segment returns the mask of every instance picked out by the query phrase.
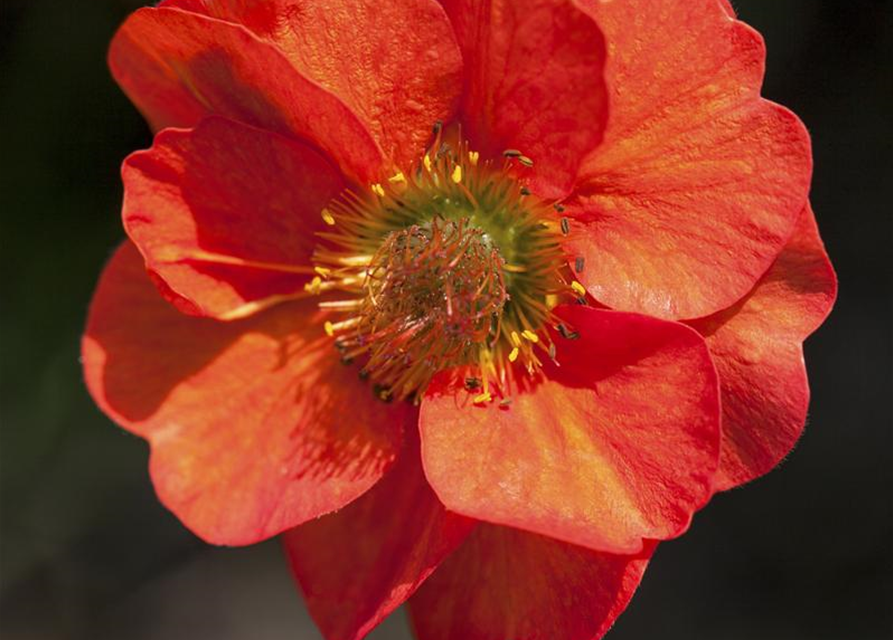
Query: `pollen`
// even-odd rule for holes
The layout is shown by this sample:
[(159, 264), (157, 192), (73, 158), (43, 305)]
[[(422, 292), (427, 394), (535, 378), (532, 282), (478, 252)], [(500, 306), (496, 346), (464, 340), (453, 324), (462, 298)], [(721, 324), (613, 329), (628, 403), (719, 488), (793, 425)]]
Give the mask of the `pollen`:
[(433, 143), (415, 165), (365, 189), (347, 191), (328, 204), (321, 215), (329, 228), (319, 234), (313, 259), (316, 276), (304, 288), (313, 295), (326, 295), (318, 304), (324, 314), (323, 331), (333, 340), (343, 362), (356, 364), (378, 398), (418, 402), (431, 380), (440, 372), (455, 374), (477, 405), (491, 402), (495, 394), (504, 400), (517, 389), (522, 377), (538, 375), (545, 353), (554, 359), (555, 349), (548, 328), (559, 324), (551, 312), (558, 301), (573, 301), (577, 287), (561, 247), (560, 219), (553, 204), (542, 200), (518, 182), (518, 174), (533, 162), (519, 150), (506, 150), (501, 157), (485, 159), (457, 139), (444, 140), (443, 127), (435, 127)]
[(577, 281), (573, 281), (571, 284), (571, 287), (575, 293), (576, 293), (580, 296), (585, 296), (587, 292), (585, 288), (582, 284)]

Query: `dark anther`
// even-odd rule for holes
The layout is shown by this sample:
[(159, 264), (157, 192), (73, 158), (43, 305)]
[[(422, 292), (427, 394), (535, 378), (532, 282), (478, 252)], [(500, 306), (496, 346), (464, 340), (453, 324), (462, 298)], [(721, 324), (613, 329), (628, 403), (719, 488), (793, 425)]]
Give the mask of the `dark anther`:
[(358, 372), (358, 376), (361, 380), (365, 380), (369, 378), (370, 373), (367, 369), (362, 369)]
[(526, 156), (522, 155), (517, 158), (519, 163), (526, 167), (530, 168), (534, 166), (533, 160)]
[(584, 257), (577, 257), (575, 260), (575, 270), (578, 274), (583, 272), (585, 262)]
[(569, 224), (569, 220), (566, 218), (562, 218), (561, 221), (561, 230), (562, 232), (566, 237), (569, 233), (570, 229)]
[(503, 151), (503, 156), (509, 158), (516, 158), (522, 156), (522, 154), (519, 150), (515, 149), (507, 149)]
[(520, 190), (521, 195), (526, 196), (532, 195), (531, 194), (530, 190), (526, 187), (522, 186)]
[(506, 408), (511, 405), (513, 399), (509, 398), (503, 398), (499, 403), (499, 407), (504, 408)]
[(558, 324), (557, 329), (563, 338), (570, 340), (575, 340), (579, 338), (579, 333), (569, 330), (564, 324)]
[(556, 211), (560, 213), (564, 212), (566, 208), (562, 205), (558, 203), (557, 203), (553, 205)]
[(390, 389), (381, 385), (375, 385), (373, 388), (373, 392), (378, 399), (384, 402), (389, 402), (393, 399), (393, 395)]
[(433, 135), (435, 136), (439, 135), (442, 130), (443, 126), (443, 122), (440, 120), (436, 120), (433, 126)]
[(481, 385), (481, 379), (470, 377), (465, 379), (465, 385), (467, 390), (474, 390), (478, 389)]
[(576, 304), (583, 306), (587, 306), (588, 302), (586, 298), (584, 297), (580, 297), (576, 299)]

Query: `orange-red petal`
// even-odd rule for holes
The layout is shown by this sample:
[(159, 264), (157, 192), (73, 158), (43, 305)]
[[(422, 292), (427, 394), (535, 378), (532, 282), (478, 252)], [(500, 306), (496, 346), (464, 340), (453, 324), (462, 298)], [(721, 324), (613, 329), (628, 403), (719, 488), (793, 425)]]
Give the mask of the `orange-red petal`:
[(367, 128), (341, 99), (300, 72), (276, 46), (262, 40), (242, 26), (172, 7), (147, 7), (132, 14), (116, 34), (109, 53), (109, 63), (115, 79), (156, 130), (168, 127), (193, 127), (204, 116), (217, 114), (284, 134), (308, 139), (328, 153), (345, 172), (361, 180), (376, 181), (382, 169), (384, 159), (380, 148)]
[(629, 556), (601, 553), (514, 529), (481, 524), (460, 549), (444, 563), (410, 600), (411, 617), (419, 640), (598, 640), (607, 632), (627, 605), (640, 582), (654, 547), (651, 543), (640, 554)]
[(440, 5), (433, 0), (404, 0), (400, 2), (374, 2), (370, 0), (332, 0), (316, 2), (234, 0), (227, 2), (212, 0), (176, 0), (166, 6), (177, 6), (243, 25), (259, 37), (277, 47), (300, 73), (339, 97), (363, 122), (384, 151), (385, 157), (404, 169), (421, 156), (430, 138), (432, 124), (452, 118), (460, 94), (462, 61), (450, 24)]
[(736, 12), (730, 1), (731, 0), (718, 0), (721, 6), (726, 12), (730, 17), (735, 18), (736, 16)]
[(715, 370), (703, 339), (688, 327), (645, 316), (573, 306), (558, 309), (559, 318), (581, 335), (575, 342), (556, 336), (558, 367), (547, 363), (543, 380), (514, 395), (510, 406), (472, 404), (471, 395), (454, 387), (449, 376), (437, 376), (424, 397), (420, 415), (423, 465), (430, 483), (448, 509), (485, 521), (517, 527), (598, 550), (620, 553), (639, 552), (645, 539), (671, 539), (686, 529), (694, 512), (708, 500), (719, 455), (719, 393)]
[(807, 197), (812, 167), (810, 140), (802, 123), (789, 111), (759, 97), (766, 54), (761, 36), (745, 24), (734, 20), (718, 0), (629, 0), (612, 2), (577, 2), (603, 30), (609, 49), (606, 72), (611, 113), (602, 144), (583, 162), (575, 194), (567, 204), (568, 214), (577, 222), (569, 240), (570, 251), (585, 258), (586, 268), (579, 278), (599, 301), (613, 308), (675, 319), (703, 317), (734, 304), (750, 290), (775, 259), (789, 237)]
[(809, 390), (802, 350), (802, 341), (823, 322), (833, 306), (837, 287), (835, 274), (822, 244), (811, 208), (807, 207), (803, 212), (794, 234), (774, 264), (749, 295), (734, 307), (691, 324), (705, 336), (720, 375), (723, 412), (723, 438), (717, 489), (727, 489), (753, 479), (771, 470), (794, 446), (804, 427), (809, 400)]
[(407, 427), (404, 445), (397, 463), (375, 487), (343, 510), (286, 532), (283, 541), (293, 573), (302, 590), (308, 608), (327, 640), (360, 640), (416, 591), (441, 562), (465, 539), (475, 526), (475, 521), (447, 512), (427, 484), (421, 468), (415, 418)]
[(145, 258), (146, 264), (165, 296), (185, 312), (224, 319), (248, 316), (270, 301), (298, 293), (312, 276), (311, 258), (316, 239), (314, 233), (325, 226), (319, 212), (344, 188), (340, 174), (320, 153), (298, 141), (219, 117), (203, 119), (194, 130), (164, 130), (158, 134), (151, 149), (134, 153), (125, 161), (122, 172), (125, 189), (123, 217), (126, 230)]
[(531, 186), (543, 197), (562, 197), (570, 191), (581, 161), (601, 140), (607, 116), (607, 100), (604, 80), (605, 42), (597, 26), (568, 0), (444, 0), (444, 5), (453, 23), (465, 59), (465, 88), (461, 117), (466, 132), (484, 157), (497, 157), (506, 149), (518, 149), (535, 161), (529, 176)]
[[(370, 488), (391, 466), (399, 449), (408, 407), (378, 402), (353, 369), (340, 364), (313, 316), (311, 304), (286, 304), (243, 321), (225, 323), (181, 314), (159, 296), (146, 275), (141, 257), (129, 242), (118, 250), (103, 274), (93, 300), (81, 348), (87, 387), (102, 410), (126, 429), (148, 440), (151, 446), (150, 472), (160, 500), (200, 537), (212, 543), (234, 545), (252, 543), (344, 506)], [(345, 417), (344, 408), (350, 406), (351, 418)]]

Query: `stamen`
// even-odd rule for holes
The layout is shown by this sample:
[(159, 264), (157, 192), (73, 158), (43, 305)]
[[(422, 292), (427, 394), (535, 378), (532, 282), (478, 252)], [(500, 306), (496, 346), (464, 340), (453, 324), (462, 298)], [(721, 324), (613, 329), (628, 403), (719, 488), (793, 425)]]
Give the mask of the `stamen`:
[(440, 124), (435, 125), (432, 145), (416, 165), (360, 192), (347, 191), (321, 212), (329, 230), (319, 233), (320, 243), (314, 255), (314, 278), (304, 288), (314, 296), (337, 289), (347, 297), (319, 302), (320, 309), (345, 316), (341, 321), (325, 320), (323, 331), (335, 340), (344, 362), (361, 358), (361, 376), (369, 379), (379, 397), (417, 400), (435, 374), (446, 369), (468, 369), (464, 384), (478, 405), (509, 396), (524, 371), (533, 376), (542, 365), (542, 353), (547, 351), (554, 360), (555, 347), (544, 328), (556, 324), (551, 310), (563, 299), (574, 300), (569, 291), (585, 296), (572, 284), (558, 229), (567, 232), (567, 221), (560, 224), (551, 207), (514, 179), (511, 160), (529, 168), (534, 162), (517, 149), (504, 150), (505, 162), (497, 166), (452, 137), (444, 141), (445, 132)]

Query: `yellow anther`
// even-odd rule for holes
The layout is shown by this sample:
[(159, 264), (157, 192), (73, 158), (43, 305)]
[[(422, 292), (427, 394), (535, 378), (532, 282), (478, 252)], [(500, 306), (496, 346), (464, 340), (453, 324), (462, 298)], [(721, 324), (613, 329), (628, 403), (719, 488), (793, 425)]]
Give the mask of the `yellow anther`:
[(515, 331), (511, 331), (511, 338), (512, 342), (516, 347), (520, 346), (521, 342), (519, 334)]
[(451, 177), (452, 181), (457, 184), (461, 182), (463, 173), (462, 172), (462, 166), (457, 164), (454, 168)]
[(316, 266), (314, 269), (316, 273), (325, 278), (329, 276), (331, 274), (331, 270), (327, 268), (320, 266)]
[(405, 175), (399, 170), (397, 173), (389, 178), (389, 182), (394, 183), (401, 183), (406, 181)]
[(522, 333), (523, 337), (532, 342), (536, 344), (539, 340), (539, 337), (533, 332), (529, 330), (524, 330)]
[(480, 156), (479, 152), (475, 151), (468, 151), (468, 157), (469, 161), (472, 166), (477, 166)]
[(493, 398), (489, 392), (485, 392), (476, 396), (472, 401), (476, 404), (481, 404), (490, 402)]
[(545, 297), (545, 303), (548, 309), (553, 309), (559, 305), (560, 301), (559, 297), (555, 294), (547, 294)]
[(371, 186), (372, 191), (381, 197), (384, 197), (385, 193), (384, 188), (378, 183), (376, 183)]
[(430, 157), (427, 153), (424, 155), (423, 162), (424, 166), (429, 173), (432, 171), (432, 162)]
[(510, 362), (515, 362), (517, 359), (519, 355), (520, 351), (518, 347), (514, 347), (510, 353), (509, 354), (508, 358)]
[(318, 295), (320, 293), (320, 289), (322, 282), (322, 280), (319, 276), (315, 276), (310, 283), (304, 284), (304, 290), (314, 295)]
[(335, 219), (327, 208), (323, 208), (321, 212), (322, 219), (327, 225), (332, 226), (336, 225)]
[(335, 327), (333, 323), (327, 320), (324, 324), (324, 329), (326, 334), (330, 337), (334, 337), (335, 333)]
[(578, 295), (582, 296), (586, 296), (586, 290), (584, 286), (578, 282), (576, 281), (571, 283), (571, 287)]

